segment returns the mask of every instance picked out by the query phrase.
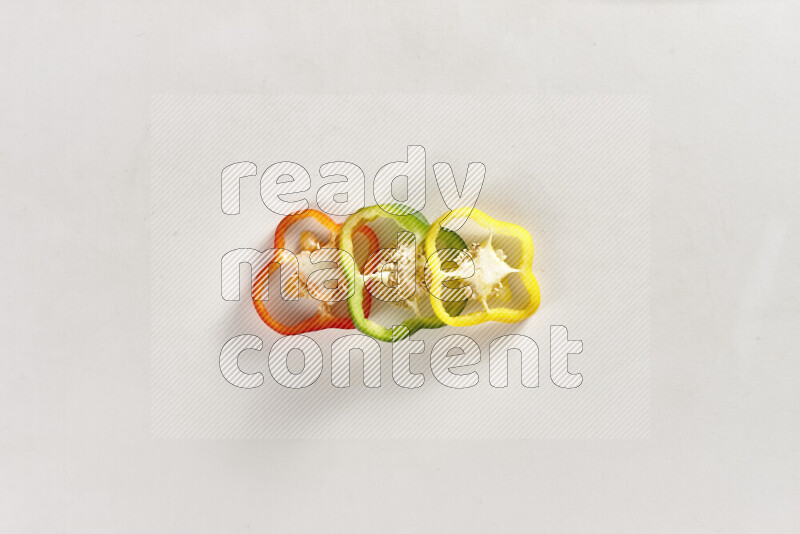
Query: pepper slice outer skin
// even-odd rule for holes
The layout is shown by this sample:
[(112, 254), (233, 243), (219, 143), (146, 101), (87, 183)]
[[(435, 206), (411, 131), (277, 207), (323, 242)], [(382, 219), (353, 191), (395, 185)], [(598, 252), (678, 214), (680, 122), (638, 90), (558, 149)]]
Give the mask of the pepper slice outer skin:
[[(396, 329), (383, 326), (365, 316), (361, 303), (364, 287), (364, 280), (356, 265), (354, 273), (343, 268), (349, 284), (354, 284), (355, 290), (348, 299), (348, 306), (353, 322), (358, 330), (371, 337), (386, 342), (396, 342), (408, 337), (423, 328), (434, 329), (446, 325), (437, 316), (423, 317), (413, 317), (405, 320), (400, 324), (407, 329)], [(414, 234), (417, 243), (424, 243), (430, 227), (425, 218), (419, 214), (397, 215), (388, 213), (380, 204), (364, 208), (349, 216), (343, 225), (340, 237), (340, 252), (352, 255), (353, 251), (352, 235), (355, 228), (380, 218), (387, 218), (395, 221), (401, 228)], [(449, 248), (466, 248), (465, 244), (455, 232), (448, 232), (442, 235), (448, 242)], [(459, 313), (467, 303), (454, 303), (454, 313)]]
[[(440, 217), (431, 225), (425, 241), (425, 249), (432, 275), (431, 304), (436, 317), (446, 324), (452, 326), (471, 326), (490, 321), (513, 323), (521, 321), (535, 313), (540, 303), (540, 289), (537, 281), (532, 272), (532, 265), (534, 246), (532, 238), (527, 230), (516, 224), (496, 220), (478, 209), (466, 207), (457, 209)], [(476, 311), (463, 315), (456, 316), (449, 314), (442, 301), (433, 295), (441, 292), (444, 280), (442, 276), (436, 276), (442, 273), (441, 262), (436, 252), (436, 239), (446, 221), (460, 217), (468, 217), (484, 228), (492, 230), (496, 234), (509, 236), (517, 239), (520, 243), (522, 250), (520, 261), (516, 268), (520, 270), (519, 274), (528, 295), (528, 303), (522, 309), (502, 308)]]
[[(296, 324), (290, 325), (283, 324), (271, 316), (264, 301), (253, 299), (254, 306), (259, 316), (266, 325), (279, 334), (287, 336), (300, 334), (332, 328), (345, 329), (352, 329), (356, 327), (350, 317), (328, 315), (324, 316), (318, 313)], [(275, 230), (274, 249), (285, 249), (286, 242), (285, 233), (294, 224), (305, 219), (312, 219), (318, 222), (334, 236), (341, 233), (342, 224), (337, 223), (324, 213), (313, 209), (309, 209), (284, 217)], [(266, 266), (256, 277), (254, 282), (255, 294), (259, 294), (268, 281), (270, 275), (279, 265), (273, 262)], [(378, 251), (378, 241), (373, 231), (362, 225), (356, 232), (364, 236), (368, 242), (370, 255)], [(363, 300), (363, 314), (368, 316), (371, 308), (371, 295), (366, 294)]]

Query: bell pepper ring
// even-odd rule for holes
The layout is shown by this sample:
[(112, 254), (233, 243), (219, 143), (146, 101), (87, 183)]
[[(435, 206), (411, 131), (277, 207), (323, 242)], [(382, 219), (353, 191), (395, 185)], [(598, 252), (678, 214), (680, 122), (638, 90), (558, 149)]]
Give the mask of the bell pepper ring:
[[(342, 227), (339, 246), (343, 259), (348, 255), (352, 256), (353, 250), (352, 236), (355, 229), (378, 219), (386, 218), (396, 222), (404, 232), (409, 232), (411, 237), (401, 233), (396, 248), (383, 250), (383, 265), (372, 256), (365, 267), (378, 267), (378, 269), (364, 276), (353, 262), (341, 262), (349, 284), (355, 288), (348, 298), (348, 308), (354, 324), (361, 332), (381, 341), (394, 342), (404, 339), (422, 328), (432, 329), (441, 327), (445, 324), (435, 316), (421, 316), (415, 300), (422, 290), (427, 292), (427, 287), (420, 283), (420, 271), (424, 268), (425, 258), (421, 251), (430, 226), (425, 218), (418, 214), (399, 215), (388, 211), (389, 205), (377, 205), (363, 208), (348, 217)], [(367, 284), (378, 280), (385, 286), (381, 296), (373, 294), (376, 298), (406, 305), (415, 315), (402, 321), (399, 328), (386, 327), (366, 317), (361, 301)], [(398, 280), (379, 268), (391, 264), (396, 272), (407, 266), (414, 274), (413, 280), (402, 276), (408, 287), (397, 287), (385, 292), (385, 287)], [(439, 234), (444, 247), (464, 250), (467, 246), (455, 232), (446, 231)], [(449, 314), (457, 315), (466, 306), (465, 302), (447, 303)], [(431, 246), (437, 245), (435, 238)]]
[[(437, 318), (450, 326), (470, 326), (489, 321), (512, 323), (521, 321), (536, 312), (540, 303), (540, 289), (531, 269), (534, 249), (532, 236), (522, 226), (496, 220), (477, 209), (467, 207), (457, 209), (440, 217), (431, 225), (425, 241), (425, 248), (431, 273), (430, 284), (431, 305)], [(481, 244), (475, 243), (468, 250), (469, 261), (464, 261), (467, 255), (462, 255), (461, 261), (456, 260), (457, 268), (444, 272), (442, 259), (436, 248), (436, 239), (448, 222), (459, 217), (471, 219), (489, 232), (488, 238)], [(436, 296), (442, 294), (444, 282), (459, 280), (469, 287), (471, 294), (469, 298), (480, 303), (482, 310), (457, 316), (449, 313), (444, 301)], [(519, 275), (527, 293), (527, 302), (524, 307), (517, 309), (501, 307), (491, 308), (488, 302), (489, 297), (507, 297), (508, 285), (504, 283), (505, 277), (515, 273)], [(509, 236), (518, 240), (521, 246), (521, 256), (517, 266), (512, 267), (506, 263), (506, 254), (492, 245), (492, 234)]]
[[(320, 211), (309, 209), (286, 216), (282, 219), (275, 231), (274, 248), (280, 251), (286, 252), (286, 231), (301, 220), (314, 220), (322, 225), (329, 233), (328, 241), (324, 244), (313, 231), (303, 231), (300, 235), (300, 252), (296, 254), (297, 263), (282, 258), (282, 252), (278, 252), (256, 277), (254, 283), (254, 306), (259, 316), (266, 325), (281, 335), (294, 335), (331, 328), (348, 329), (355, 328), (350, 316), (337, 316), (332, 313), (332, 302), (344, 300), (353, 289), (347, 286), (347, 278), (341, 274), (342, 269), (337, 267), (337, 288), (329, 288), (317, 283), (315, 275), (318, 271), (307, 275), (306, 270), (311, 266), (311, 254), (321, 255), (317, 251), (330, 252), (321, 256), (320, 261), (338, 261), (340, 257), (337, 242), (342, 226)], [(267, 309), (266, 302), (259, 299), (266, 289), (270, 275), (279, 267), (290, 269), (286, 281), (285, 293), (293, 294), (317, 299), (317, 310), (315, 314), (295, 324), (285, 324), (274, 318)], [(379, 250), (378, 241), (373, 231), (364, 225), (354, 231), (366, 239), (370, 256)], [(371, 295), (364, 294), (362, 314), (369, 316), (371, 304)], [(353, 256), (348, 261), (353, 264)], [(295, 273), (295, 264), (299, 267)]]

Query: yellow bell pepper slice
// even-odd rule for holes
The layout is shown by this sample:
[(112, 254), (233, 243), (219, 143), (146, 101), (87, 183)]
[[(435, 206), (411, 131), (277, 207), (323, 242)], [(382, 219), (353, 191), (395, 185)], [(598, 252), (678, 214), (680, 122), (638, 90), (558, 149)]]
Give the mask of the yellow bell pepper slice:
[[(494, 321), (511, 323), (520, 321), (530, 316), (538, 309), (540, 302), (540, 291), (538, 283), (532, 272), (532, 263), (534, 247), (531, 235), (522, 226), (496, 220), (478, 209), (465, 207), (453, 211), (444, 215), (431, 224), (426, 236), (425, 248), (430, 272), (430, 300), (435, 315), (445, 324), (453, 326), (470, 326), (489, 321)], [(456, 316), (449, 314), (438, 295), (442, 295), (445, 288), (444, 283), (448, 278), (452, 278), (455, 271), (443, 271), (442, 260), (436, 246), (436, 239), (443, 226), (450, 220), (468, 217), (491, 232), (486, 243), (472, 248), (471, 256), (473, 261), (469, 267), (475, 267), (469, 275), (459, 277), (472, 287), (472, 298), (484, 305), (482, 310)], [(485, 300), (490, 296), (507, 295), (508, 287), (503, 285), (502, 280), (511, 273), (518, 273), (527, 293), (527, 302), (524, 307), (517, 309), (501, 307), (491, 309)], [(496, 251), (491, 244), (492, 233), (509, 236), (519, 240), (521, 247), (521, 256), (517, 268), (506, 265), (503, 251)]]

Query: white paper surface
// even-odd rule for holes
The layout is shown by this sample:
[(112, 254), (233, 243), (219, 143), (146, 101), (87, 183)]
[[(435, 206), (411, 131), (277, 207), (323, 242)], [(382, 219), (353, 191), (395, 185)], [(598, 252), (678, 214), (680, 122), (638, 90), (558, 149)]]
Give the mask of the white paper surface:
[[(788, 533), (800, 530), (798, 362), (793, 349), (798, 313), (798, 140), (798, 5), (794, 2), (609, 2), (407, 2), (390, 4), (294, 2), (7, 2), (0, 17), (2, 209), (4, 304), (0, 329), (5, 365), (0, 377), (0, 529), (4, 532), (609, 532)], [(650, 437), (643, 440), (168, 440), (151, 438), (150, 289), (151, 100), (157, 94), (285, 94), (648, 95), (650, 103), (650, 260), (651, 374)], [(247, 149), (247, 155), (264, 166), (273, 156)], [(402, 138), (385, 153), (402, 154)]]

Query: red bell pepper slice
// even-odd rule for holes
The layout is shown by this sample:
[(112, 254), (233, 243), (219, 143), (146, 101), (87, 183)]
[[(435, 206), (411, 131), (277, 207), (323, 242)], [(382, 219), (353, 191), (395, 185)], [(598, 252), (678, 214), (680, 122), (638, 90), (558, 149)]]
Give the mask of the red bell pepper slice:
[[(349, 315), (343, 316), (333, 315), (330, 310), (330, 303), (319, 301), (316, 314), (292, 325), (285, 324), (275, 319), (267, 309), (266, 302), (258, 298), (265, 290), (271, 273), (280, 266), (280, 262), (274, 259), (258, 273), (254, 281), (254, 306), (259, 316), (271, 329), (282, 335), (296, 335), (330, 328), (351, 329), (355, 327)], [(275, 232), (274, 249), (286, 249), (286, 231), (297, 222), (307, 219), (314, 219), (329, 231), (330, 235), (327, 244), (321, 243), (312, 232), (303, 232), (300, 237), (300, 246), (307, 251), (316, 248), (337, 250), (335, 256), (338, 260), (338, 239), (342, 224), (336, 223), (327, 215), (317, 210), (307, 209), (307, 210), (286, 216), (279, 224)], [(367, 239), (370, 257), (379, 250), (378, 240), (373, 231), (363, 224), (355, 233)], [(369, 314), (371, 306), (371, 296), (365, 287), (363, 293), (363, 308), (365, 316)], [(303, 281), (299, 274), (290, 279), (302, 285)], [(347, 283), (343, 274), (339, 281)]]

